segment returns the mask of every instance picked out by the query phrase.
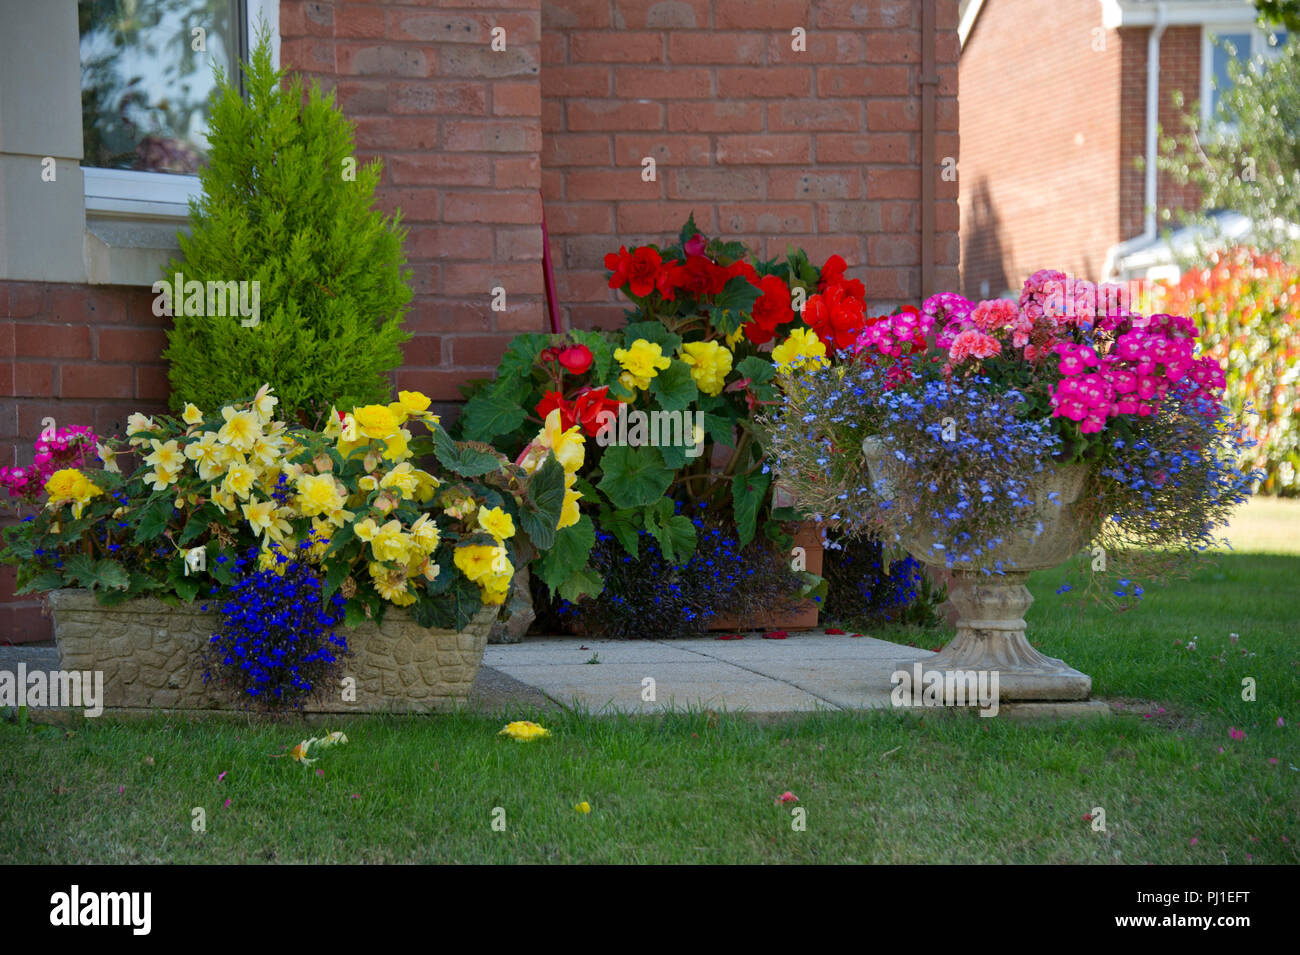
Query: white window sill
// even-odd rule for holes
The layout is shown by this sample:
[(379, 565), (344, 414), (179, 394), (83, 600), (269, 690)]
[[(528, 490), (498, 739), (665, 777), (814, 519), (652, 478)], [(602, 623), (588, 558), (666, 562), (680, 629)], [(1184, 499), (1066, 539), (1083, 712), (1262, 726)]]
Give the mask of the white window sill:
[(141, 216), (158, 219), (176, 219), (178, 225), (189, 217), (189, 198), (197, 198), (201, 193), (197, 176), (82, 167), (87, 217), (99, 214)]

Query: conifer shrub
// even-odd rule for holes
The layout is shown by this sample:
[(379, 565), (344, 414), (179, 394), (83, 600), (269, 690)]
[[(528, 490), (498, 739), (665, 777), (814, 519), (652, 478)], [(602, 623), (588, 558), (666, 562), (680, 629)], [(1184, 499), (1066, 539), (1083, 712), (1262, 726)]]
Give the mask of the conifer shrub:
[[(311, 421), (330, 406), (349, 407), (386, 401), (391, 387), (386, 375), (402, 362), (402, 319), (411, 296), (402, 244), (405, 236), (399, 216), (387, 217), (371, 207), (382, 170), (379, 160), (359, 167), (353, 157), (353, 127), (314, 81), (305, 97), (300, 77), (283, 84), (284, 71), (272, 68), (268, 35), (263, 34), (243, 71), (245, 91), (219, 71), (209, 127), (210, 157), (199, 173), (202, 195), (190, 205), (191, 236), (180, 235), (181, 258), (167, 265), (159, 298), (167, 298), (173, 321), (165, 356), (170, 363), (171, 404), (178, 411), (187, 401), (209, 410), (256, 391), (264, 381), (272, 384), (286, 414)], [(192, 314), (197, 297), (165, 294), (175, 286), (177, 272), (189, 283), (256, 282), (256, 311), (248, 317), (219, 295), (205, 294), (200, 314)]]

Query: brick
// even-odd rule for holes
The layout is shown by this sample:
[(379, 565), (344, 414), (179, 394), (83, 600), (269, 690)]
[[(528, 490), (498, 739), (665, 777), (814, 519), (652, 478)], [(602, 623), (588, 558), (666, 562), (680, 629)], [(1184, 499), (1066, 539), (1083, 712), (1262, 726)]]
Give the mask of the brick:
[(385, 38), (389, 36), (384, 9), (349, 3), (333, 12), (334, 36), (352, 38)]
[(672, 33), (668, 35), (668, 62), (675, 65), (690, 64), (750, 64), (761, 61), (765, 42), (761, 35), (751, 34), (722, 33), (715, 31)]
[(885, 266), (894, 265), (898, 266), (919, 265), (920, 259), (920, 244), (918, 235), (877, 235), (867, 236), (868, 260), (876, 265)]
[(443, 123), (444, 146), (448, 151), (529, 152), (535, 153), (540, 149), (541, 139), (540, 123), (448, 120)]
[(919, 63), (921, 58), (921, 39), (919, 31), (895, 30), (870, 31), (866, 37), (866, 56), (868, 61), (874, 63)]
[(499, 363), (502, 355), (510, 340), (508, 335), (482, 335), (476, 336), (458, 335), (445, 339), (450, 347), (450, 360), (452, 365), (459, 367), (496, 367)]
[(401, 185), (474, 186), (487, 186), (491, 184), (491, 160), (488, 156), (436, 153), (423, 155), (401, 155), (392, 157), (388, 165), (388, 173), (393, 183)]
[(811, 159), (811, 142), (808, 136), (764, 134), (752, 136), (719, 136), (717, 143), (717, 162), (722, 165), (780, 164), (808, 164)]
[(47, 397), (53, 396), (54, 386), (53, 365), (39, 362), (14, 362), (11, 366), (13, 375), (12, 392), (14, 396)]
[(542, 170), (542, 184), (541, 191), (544, 199), (558, 202), (564, 198), (564, 172), (557, 170)]
[(501, 195), (450, 194), (444, 198), (444, 214), (446, 222), (467, 222), (531, 224), (540, 222), (540, 196), (535, 194)]
[(338, 73), (334, 43), (314, 37), (293, 39), (282, 39), (280, 48), (282, 67), (303, 72), (316, 72), (334, 75)]
[(360, 148), (375, 150), (423, 150), (436, 148), (438, 136), (437, 123), (435, 118), (401, 119), (386, 117), (360, 117), (354, 120), (356, 127), (356, 141)]
[(816, 9), (816, 25), (821, 28), (885, 28), (905, 26), (919, 27), (919, 5), (910, 0), (819, 0)]
[(414, 300), (404, 322), (404, 328), (414, 333), (437, 331), (454, 331), (491, 330), (491, 313), (487, 303), (471, 304), (462, 301), (450, 302), (436, 299), (426, 296), (417, 296)]
[(611, 67), (606, 65), (584, 65), (578, 66), (552, 65), (548, 62), (541, 74), (541, 91), (544, 98), (577, 96), (590, 97), (599, 97), (608, 96), (612, 91), (612, 78)]
[(906, 133), (873, 133), (817, 135), (815, 144), (817, 161), (827, 163), (910, 164), (913, 136)]
[(850, 199), (859, 198), (861, 194), (861, 181), (857, 171), (838, 171), (830, 169), (820, 169), (814, 172), (795, 170), (772, 170), (767, 173), (768, 199)]
[(652, 182), (643, 181), (640, 170), (631, 168), (617, 171), (604, 171), (580, 168), (566, 172), (564, 187), (566, 200), (578, 200), (657, 199), (661, 197), (663, 189), (662, 176)]
[(539, 50), (532, 46), (508, 46), (505, 51), (493, 51), (485, 46), (456, 46), (439, 49), (437, 75), (442, 77), (495, 78), (514, 76), (537, 75), (539, 71)]
[[(841, 255), (850, 265), (863, 260), (860, 248), (862, 244), (859, 236), (848, 234), (817, 234), (815, 235), (793, 235), (771, 236), (765, 239), (764, 255), (768, 258), (785, 256), (787, 245), (792, 245), (804, 249), (810, 261), (823, 264), (831, 255)], [(852, 266), (848, 273), (851, 278), (860, 270)]]
[(440, 259), (461, 259), (475, 261), (483, 261), (491, 258), (493, 245), (493, 228), (482, 226), (437, 224), (429, 226), (413, 226), (409, 228), (406, 249), (409, 257), (415, 260)]
[(577, 28), (598, 29), (611, 26), (609, 0), (541, 0), (541, 22), (544, 33), (553, 30), (565, 30)]
[(546, 167), (552, 167), (598, 165), (604, 166), (612, 164), (611, 136), (603, 134), (563, 134), (557, 133), (543, 137), (541, 156), (542, 164)]
[(740, 170), (707, 168), (699, 169), (670, 170), (668, 199), (699, 199), (758, 200), (763, 198), (763, 175), (760, 170), (746, 169)]
[(541, 117), (541, 92), (538, 82), (499, 82), (492, 85), (492, 113), (498, 116), (520, 116)]
[(569, 35), (570, 63), (645, 63), (664, 62), (664, 44), (663, 34), (656, 32), (629, 32), (618, 33), (606, 32), (575, 32)]
[[(97, 406), (93, 404), (50, 400), (52, 396), (46, 395), (46, 400), (16, 402), (17, 432), (27, 444), (25, 461), (30, 461), (31, 453), (30, 444), (43, 430), (43, 419), (48, 416), (53, 416), (59, 426), (78, 424), (95, 426)], [(97, 433), (103, 433), (96, 428)]]
[(605, 272), (568, 269), (556, 275), (557, 294), (560, 300), (566, 302), (598, 302), (603, 303), (609, 300), (610, 291)]
[[(881, 229), (885, 232), (919, 232), (919, 203), (912, 201), (885, 201), (880, 203), (882, 214)], [(936, 228), (942, 229), (947, 228), (939, 223), (938, 209), (936, 207)], [(955, 203), (943, 203), (945, 207), (955, 208)], [(956, 231), (955, 217), (951, 229)]]
[(136, 396), (134, 369), (132, 365), (99, 362), (92, 364), (64, 364), (60, 368), (59, 398), (119, 398), (128, 399)]
[(780, 235), (801, 232), (811, 232), (813, 228), (813, 210), (808, 204), (787, 204), (764, 203), (758, 204), (723, 205), (718, 208), (720, 232), (732, 234), (747, 233), (774, 233)]
[(617, 235), (636, 234), (665, 235), (675, 237), (683, 224), (693, 214), (698, 228), (707, 234), (715, 233), (713, 206), (691, 202), (620, 202), (617, 211)]
[(506, 312), (494, 313), (496, 328), (502, 332), (549, 331), (544, 302), (539, 295), (532, 300), (515, 303)]
[(167, 344), (167, 336), (163, 331), (154, 329), (129, 329), (105, 328), (98, 331), (95, 356), (99, 361), (116, 362), (154, 362), (159, 361)]
[(859, 130), (863, 127), (860, 103), (851, 101), (795, 100), (768, 105), (768, 130), (775, 132), (798, 130), (827, 130), (832, 131)]
[(2, 284), (7, 286), (9, 294), (7, 315), (2, 317), (19, 319), (38, 316), (46, 311), (49, 285), (42, 283), (10, 282)]
[(610, 234), (615, 226), (613, 209), (608, 204), (562, 204), (547, 202), (545, 206), (548, 232), (551, 236), (573, 234)]
[(880, 203), (866, 201), (848, 202), (819, 202), (818, 209), (819, 232), (875, 233), (881, 230), (882, 210)]
[(622, 314), (624, 306), (614, 305), (582, 305), (568, 308), (570, 327), (592, 330), (603, 329), (609, 330), (619, 328), (625, 323)]
[[(867, 114), (867, 129), (872, 131), (891, 132), (920, 129), (919, 100), (914, 98), (903, 100), (868, 100), (866, 104)], [(936, 116), (938, 111), (936, 103)]]
[(376, 208), (388, 215), (392, 215), (400, 211), (403, 221), (407, 223), (432, 222), (440, 221), (440, 191), (432, 188), (399, 189), (388, 187), (376, 190)]
[(920, 199), (920, 172), (916, 169), (882, 170), (870, 169), (867, 172), (867, 194), (868, 198), (893, 199)]
[(45, 643), (52, 640), (52, 619), (43, 615), (43, 610), (39, 603), (0, 605), (0, 643), (15, 644)]
[(718, 95), (722, 98), (781, 98), (810, 96), (812, 92), (812, 69), (792, 66), (773, 69), (749, 68), (718, 68), (717, 73)]
[(355, 117), (361, 114), (380, 113), (387, 112), (389, 100), (388, 84), (381, 81), (370, 81), (348, 80), (338, 82), (335, 88), (336, 100), (341, 109), (350, 117)]
[(745, 132), (758, 131), (763, 128), (763, 109), (761, 104), (756, 102), (729, 102), (716, 101), (704, 103), (668, 103), (668, 130), (676, 132)]
[(30, 324), (23, 323), (15, 326), (13, 330), (14, 342), (14, 354), (18, 357), (67, 358), (91, 358), (90, 330), (87, 326)]
[(167, 366), (163, 365), (140, 365), (136, 367), (135, 397), (142, 400), (165, 401), (170, 393)]
[(615, 162), (619, 165), (640, 166), (645, 156), (653, 157), (661, 167), (668, 164), (680, 166), (708, 165), (711, 157), (709, 136), (666, 135), (643, 135), (619, 134), (614, 137), (614, 148)]
[(440, 116), (451, 114), (459, 115), (486, 116), (488, 111), (486, 85), (476, 82), (431, 82), (411, 83), (392, 83), (391, 90), (393, 113), (419, 113)]
[(642, 131), (664, 127), (664, 110), (662, 104), (651, 102), (630, 102), (618, 100), (593, 100), (572, 100), (567, 103), (566, 117), (568, 129), (576, 132), (606, 130), (629, 130)]
[(52, 286), (49, 295), (49, 308), (48, 317), (55, 322), (74, 324), (90, 323), (121, 324), (126, 320), (123, 297), (116, 292), (104, 292), (89, 286), (61, 286)]
[(460, 384), (472, 377), (481, 377), (461, 371), (432, 369), (403, 368), (395, 373), (397, 389), (420, 391), (435, 400), (464, 400), (458, 388)]
[(618, 29), (669, 28), (703, 28), (709, 25), (710, 0), (618, 0), (614, 6), (614, 27)]
[(815, 30), (805, 35), (805, 50), (794, 50), (790, 31), (775, 32), (769, 38), (767, 44), (767, 62), (772, 65), (796, 64), (800, 65), (840, 63), (850, 64), (863, 62), (864, 42), (860, 35), (847, 31), (819, 31)]
[(715, 10), (715, 27), (719, 29), (783, 29), (788, 31), (797, 25), (808, 29), (811, 25), (811, 0), (714, 0)]
[(816, 74), (818, 96), (825, 97), (907, 96), (913, 92), (910, 68), (906, 66), (873, 64), (866, 66), (846, 66), (818, 67)]
[(494, 184), (496, 188), (505, 190), (526, 188), (532, 190), (540, 189), (541, 182), (541, 165), (537, 154), (512, 158), (498, 157), (493, 164)]
[[(5, 322), (0, 328), (0, 363), (8, 362), (15, 356), (15, 325), (11, 322)], [(0, 287), (0, 300), (4, 297), (5, 290)], [(0, 394), (4, 393), (1, 389)]]
[(540, 225), (526, 228), (502, 228), (494, 230), (495, 248), (495, 261), (502, 262), (529, 261), (540, 262), (543, 254)]
[(541, 60), (548, 68), (554, 64), (565, 64), (569, 62), (568, 51), (568, 35), (563, 33), (552, 33), (548, 32), (543, 34), (540, 45)]
[(633, 99), (645, 98), (708, 99), (714, 96), (711, 72), (708, 68), (673, 65), (664, 67), (614, 66), (615, 93), (619, 97)]

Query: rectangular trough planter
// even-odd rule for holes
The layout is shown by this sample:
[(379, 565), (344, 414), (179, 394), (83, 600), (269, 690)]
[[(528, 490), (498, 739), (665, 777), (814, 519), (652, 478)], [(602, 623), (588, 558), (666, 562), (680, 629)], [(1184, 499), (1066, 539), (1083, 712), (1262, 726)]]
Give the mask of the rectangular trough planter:
[[(204, 684), (200, 655), (219, 620), (215, 614), (201, 611), (198, 604), (171, 607), (153, 598), (132, 600), (113, 607), (101, 606), (86, 590), (59, 590), (48, 594), (61, 670), (103, 671), (106, 709), (239, 709), (244, 704), (216, 683)], [(412, 713), (444, 711), (466, 701), (477, 676), (489, 631), (500, 607), (482, 607), (463, 632), (420, 627), (404, 609), (389, 608), (380, 627), (371, 622), (341, 630), (353, 655), (345, 660), (340, 676), (355, 678), (355, 701), (345, 700), (342, 686), (327, 689), (320, 699), (304, 704), (303, 711), (311, 713), (384, 712)]]
[[(769, 630), (796, 630), (817, 628), (819, 618), (819, 604), (811, 599), (806, 599), (789, 611), (770, 611), (747, 619), (739, 616), (716, 616), (708, 625), (708, 631), (731, 631), (756, 629)], [(820, 575), (823, 567), (823, 548), (817, 525), (810, 523), (801, 524), (794, 536), (793, 546), (803, 548), (807, 571)]]

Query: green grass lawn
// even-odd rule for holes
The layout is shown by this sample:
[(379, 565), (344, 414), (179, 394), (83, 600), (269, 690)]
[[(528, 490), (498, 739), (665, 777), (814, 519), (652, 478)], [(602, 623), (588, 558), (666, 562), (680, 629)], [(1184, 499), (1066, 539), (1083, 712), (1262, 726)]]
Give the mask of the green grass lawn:
[[(1188, 581), (1150, 589), (1140, 607), (1121, 614), (1076, 605), (1056, 593), (1063, 571), (1035, 576), (1032, 639), (1093, 677), (1095, 695), (1123, 703), (1119, 716), (1087, 722), (1026, 724), (966, 715), (830, 714), (766, 724), (732, 715), (684, 714), (634, 720), (517, 712), (510, 719), (537, 719), (551, 728), (551, 738), (523, 745), (496, 736), (505, 718), (464, 715), (435, 718), (338, 720), (351, 739), (309, 768), (274, 757), (311, 732), (299, 723), (99, 718), (71, 727), (0, 725), (0, 861), (15, 862), (881, 862), (1293, 863), (1300, 861), (1300, 663), (1295, 598), (1300, 572), (1300, 508), (1262, 501), (1248, 509), (1234, 532), (1236, 550)], [(774, 798), (790, 789), (806, 814), (806, 829), (794, 831), (791, 807), (775, 807)], [(1096, 806), (1105, 810), (1105, 832), (1084, 819)], [(1242, 700), (1242, 680), (1256, 680), (1256, 701)], [(193, 809), (206, 813), (206, 833), (192, 831)], [(504, 809), (505, 830), (492, 829), (496, 808)]]

